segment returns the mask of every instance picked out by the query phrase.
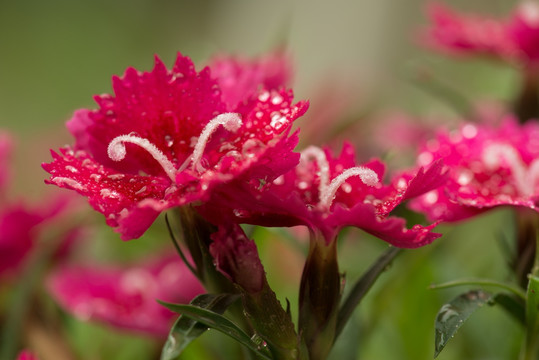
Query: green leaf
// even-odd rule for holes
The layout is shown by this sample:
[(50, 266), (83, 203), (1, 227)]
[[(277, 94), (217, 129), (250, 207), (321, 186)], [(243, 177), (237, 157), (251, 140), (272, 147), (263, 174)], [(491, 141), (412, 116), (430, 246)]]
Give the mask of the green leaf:
[(194, 320), (199, 323), (203, 324), (207, 327), (212, 328), (232, 338), (254, 352), (260, 357), (267, 360), (272, 360), (272, 358), (264, 347), (257, 343), (251, 340), (251, 337), (235, 324), (224, 316), (215, 312), (192, 305), (173, 304), (160, 301), (158, 302), (172, 311)]
[[(186, 316), (180, 316), (176, 321), (171, 329), (166, 342), (163, 347), (161, 354), (161, 360), (171, 360), (176, 359), (191, 342), (208, 330), (207, 326)], [(215, 294), (204, 294), (198, 296), (191, 301), (191, 305), (210, 310), (221, 315), (235, 301), (239, 298), (239, 295), (223, 294), (213, 295)]]
[(350, 318), (353, 312), (378, 278), (389, 266), (393, 260), (403, 249), (390, 247), (377, 259), (355, 284), (345, 300), (339, 311), (336, 328), (336, 337), (339, 335)]
[(492, 296), (491, 294), (480, 290), (473, 290), (460, 295), (441, 307), (436, 317), (435, 324), (435, 351), (434, 358), (436, 358), (443, 349), (447, 343), (455, 334), (458, 330), (469, 317), (475, 311), (491, 300)]

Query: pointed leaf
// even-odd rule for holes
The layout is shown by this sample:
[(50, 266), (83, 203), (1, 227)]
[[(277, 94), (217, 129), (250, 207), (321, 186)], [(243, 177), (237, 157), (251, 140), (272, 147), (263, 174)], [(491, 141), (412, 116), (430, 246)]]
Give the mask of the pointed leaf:
[(336, 330), (336, 337), (340, 334), (355, 309), (381, 274), (387, 269), (393, 260), (403, 249), (391, 247), (381, 255), (362, 276), (355, 284), (345, 300), (339, 311)]
[(177, 304), (172, 304), (160, 301), (159, 301), (162, 305), (175, 312), (181, 314), (207, 326), (221, 332), (237, 341), (254, 352), (260, 357), (267, 360), (272, 360), (272, 358), (263, 347), (251, 340), (251, 337), (235, 324), (224, 316), (212, 311), (191, 305)]
[[(208, 330), (207, 326), (192, 319), (186, 316), (180, 316), (176, 321), (171, 329), (167, 340), (163, 347), (161, 355), (161, 360), (171, 360), (176, 359), (191, 342)], [(190, 302), (191, 305), (210, 310), (216, 313), (221, 314), (235, 301), (239, 298), (239, 295), (223, 294), (213, 295), (215, 294), (204, 294), (198, 296)]]
[(447, 343), (455, 334), (458, 330), (474, 311), (490, 301), (492, 294), (479, 290), (473, 290), (460, 295), (452, 300), (448, 303), (442, 306), (436, 317), (435, 326), (435, 351), (434, 358), (436, 358), (443, 349)]

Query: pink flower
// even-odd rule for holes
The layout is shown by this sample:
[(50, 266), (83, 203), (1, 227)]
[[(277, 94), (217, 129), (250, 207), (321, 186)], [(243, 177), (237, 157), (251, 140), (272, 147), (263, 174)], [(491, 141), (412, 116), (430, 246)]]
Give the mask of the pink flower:
[(441, 132), (435, 139), (427, 141), (422, 147), (418, 159), (419, 165), (425, 166), (441, 158), (449, 169), (449, 178), (445, 185), (426, 194), (412, 202), (411, 206), (414, 210), (423, 212), (431, 219), (450, 221), (460, 220), (476, 215), (496, 206), (507, 205), (531, 208), (536, 211), (539, 199), (539, 123), (535, 120), (520, 126), (512, 117), (508, 117), (497, 127), (491, 125), (463, 124), (457, 132)]
[(217, 81), (222, 93), (222, 100), (227, 104), (227, 108), (231, 111), (239, 104), (258, 92), (262, 88), (269, 90), (278, 90), (289, 85), (292, 74), (292, 66), (288, 55), (283, 51), (279, 50), (254, 59), (250, 59), (238, 56), (220, 55), (212, 59), (209, 65), (212, 71), (212, 75)]
[(17, 357), (17, 360), (38, 360), (38, 357), (32, 352), (28, 350), (24, 350), (20, 352)]
[(514, 52), (515, 45), (512, 41), (507, 30), (507, 25), (505, 21), (481, 16), (473, 14), (461, 14), (437, 2), (429, 2), (427, 10), (432, 24), (430, 28), (426, 29), (422, 35), (422, 40), (428, 45), (438, 49), (458, 54), (479, 54), (505, 58)]
[(204, 292), (202, 286), (181, 260), (176, 256), (169, 256), (144, 264), (121, 268), (117, 267), (85, 266), (65, 266), (56, 270), (48, 279), (48, 286), (51, 293), (61, 306), (82, 320), (97, 320), (120, 328), (133, 330), (159, 337), (165, 337), (168, 333), (172, 322), (176, 315), (158, 303), (157, 300), (175, 303), (188, 303), (196, 296)]
[(106, 216), (107, 224), (115, 228), (125, 240), (140, 237), (161, 211), (173, 207), (207, 200), (212, 192), (226, 191), (227, 186), (236, 181), (257, 183), (268, 182), (293, 167), (298, 162), (298, 154), (291, 153), (298, 140), (297, 134), (289, 135), (292, 122), (306, 111), (308, 104), (303, 102), (292, 104), (292, 91), (280, 90), (263, 90), (234, 106), (223, 101), (218, 82), (212, 78), (208, 67), (197, 73), (189, 58), (179, 55), (172, 70), (168, 70), (157, 57), (153, 71), (142, 73), (130, 67), (122, 78), (113, 77), (114, 96), (104, 95), (95, 97), (99, 110), (78, 110), (66, 125), (76, 139), (76, 146), (61, 149), (59, 154), (53, 152), (54, 162), (42, 165), (51, 175), (49, 183), (74, 190), (87, 197), (91, 205)]
[[(302, 153), (302, 160), (297, 167), (277, 179), (266, 189), (246, 191), (239, 189), (219, 198), (213, 198), (214, 209), (204, 205), (200, 210), (209, 218), (218, 223), (229, 221), (252, 223), (267, 226), (283, 226), (306, 225), (312, 230), (322, 234), (327, 244), (333, 241), (341, 228), (348, 226), (355, 226), (398, 247), (413, 248), (428, 244), (441, 235), (430, 232), (435, 225), (424, 227), (416, 224), (412, 229), (407, 229), (404, 218), (389, 217), (389, 213), (402, 202), (437, 187), (444, 181), (441, 163), (434, 164), (427, 170), (420, 169), (417, 175), (404, 174), (388, 185), (381, 184), (385, 169), (384, 164), (376, 159), (357, 167), (353, 148), (346, 143), (339, 157), (333, 157), (329, 150), (323, 150), (316, 147), (307, 148)], [(229, 214), (223, 211), (228, 205), (234, 207)]]

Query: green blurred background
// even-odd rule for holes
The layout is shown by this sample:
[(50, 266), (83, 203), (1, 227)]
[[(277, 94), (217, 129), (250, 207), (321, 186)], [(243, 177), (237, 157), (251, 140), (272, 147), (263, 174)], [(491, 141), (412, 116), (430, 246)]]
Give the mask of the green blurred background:
[[(360, 113), (374, 102), (378, 109), (400, 109), (417, 114), (455, 115), (454, 109), (445, 102), (412, 84), (417, 73), (425, 70), (471, 100), (492, 98), (504, 101), (512, 98), (520, 83), (515, 71), (503, 65), (477, 60), (454, 60), (418, 49), (412, 38), (424, 22), (424, 1), (371, 0), (349, 1), (296, 0), (252, 1), (228, 0), (168, 1), (164, 0), (82, 1), (73, 0), (15, 1), (0, 0), (0, 128), (13, 133), (16, 139), (14, 192), (40, 198), (49, 190), (42, 182), (46, 175), (40, 168), (40, 163), (49, 160), (48, 150), (72, 142), (63, 125), (76, 108), (94, 107), (93, 95), (111, 91), (111, 74), (121, 74), (129, 65), (147, 71), (153, 66), (153, 55), (158, 54), (169, 66), (178, 51), (193, 58), (199, 69), (214, 53), (260, 54), (284, 43), (293, 55), (295, 67), (294, 90), (298, 99), (311, 98), (332, 86), (343, 87), (351, 100), (349, 113)], [(356, 319), (343, 336), (333, 355), (333, 359), (431, 359), (433, 352), (435, 314), (440, 306), (457, 294), (458, 290), (427, 290), (428, 285), (461, 277), (490, 277), (505, 281), (509, 273), (498, 240), (502, 234), (510, 237), (511, 211), (501, 210), (453, 227), (441, 227), (446, 236), (431, 246), (405, 253), (375, 287), (356, 313)], [(499, 308), (486, 308), (476, 313), (438, 359), (512, 359), (518, 352), (521, 332), (516, 323)], [(124, 335), (70, 320), (68, 330), (83, 359), (142, 358), (155, 350), (138, 338)], [(277, 231), (258, 230), (255, 234), (262, 251), (267, 270), (281, 300), (294, 298), (303, 254), (291, 249)], [(356, 278), (386, 245), (355, 230), (341, 241), (342, 267), (352, 281)], [(509, 12), (515, 1), (451, 1), (451, 5), (464, 10), (484, 11), (500, 15)], [(204, 359), (204, 342), (228, 343), (216, 334), (207, 334), (185, 355), (185, 359)], [(150, 235), (138, 242), (122, 243), (108, 230), (95, 242), (111, 241), (116, 252), (121, 253), (127, 247), (147, 246)], [(369, 134), (349, 134), (357, 140)], [(312, 102), (312, 110), (323, 105)], [(309, 113), (303, 121), (308, 125)], [(283, 263), (283, 258), (294, 263)]]

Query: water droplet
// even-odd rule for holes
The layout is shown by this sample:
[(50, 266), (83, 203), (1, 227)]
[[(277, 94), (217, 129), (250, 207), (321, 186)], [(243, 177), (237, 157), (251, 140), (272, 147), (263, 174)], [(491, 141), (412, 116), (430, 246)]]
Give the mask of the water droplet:
[(86, 187), (81, 184), (77, 181), (73, 179), (64, 177), (56, 177), (51, 179), (57, 186), (66, 185), (70, 187), (75, 190), (84, 191), (86, 191)]
[(352, 190), (352, 186), (348, 183), (343, 183), (341, 186), (342, 190), (346, 193), (350, 193)]
[(94, 180), (95, 182), (99, 182), (101, 180), (102, 176), (98, 174), (94, 174), (96, 173), (90, 175), (90, 179)]
[(457, 180), (458, 184), (462, 185), (463, 186), (468, 185), (473, 179), (474, 178), (474, 174), (470, 171), (466, 169), (463, 169), (458, 176)]
[(120, 180), (124, 178), (126, 176), (123, 174), (111, 174), (106, 177), (112, 180)]
[(249, 214), (250, 213), (246, 210), (240, 209), (235, 209), (234, 208), (233, 213), (236, 217), (243, 218), (248, 216)]
[(254, 139), (249, 139), (243, 144), (242, 149), (242, 154), (247, 157), (251, 158), (255, 156), (258, 152), (264, 148), (266, 146), (260, 140), (256, 139), (252, 138)]
[(66, 168), (65, 169), (73, 173), (77, 173), (79, 172), (78, 169), (73, 166), (69, 165), (68, 165), (64, 167)]
[(167, 147), (169, 147), (169, 148), (173, 146), (174, 142), (173, 137), (169, 135), (165, 135), (165, 142)]
[(284, 177), (284, 175), (282, 175), (278, 177), (273, 181), (273, 184), (278, 185), (283, 185), (285, 180)]
[(304, 190), (308, 188), (309, 184), (305, 181), (300, 181), (297, 186), (298, 186), (299, 189)]
[(115, 199), (118, 199), (120, 196), (120, 194), (115, 191), (105, 188), (100, 190), (100, 195), (104, 197)]
[(266, 91), (265, 91), (259, 95), (258, 98), (260, 101), (265, 102), (269, 99), (270, 95), (270, 93)]
[(279, 132), (280, 130), (282, 131), (289, 123), (288, 119), (285, 117), (280, 113), (274, 113), (271, 117), (271, 121), (270, 126), (275, 130)]
[(143, 187), (139, 189), (139, 190), (134, 193), (137, 195), (142, 195), (147, 189), (146, 185), (145, 187), (144, 185)]
[(271, 99), (272, 104), (277, 105), (281, 104), (283, 101), (283, 97), (278, 94), (276, 94), (272, 99), (272, 101)]

